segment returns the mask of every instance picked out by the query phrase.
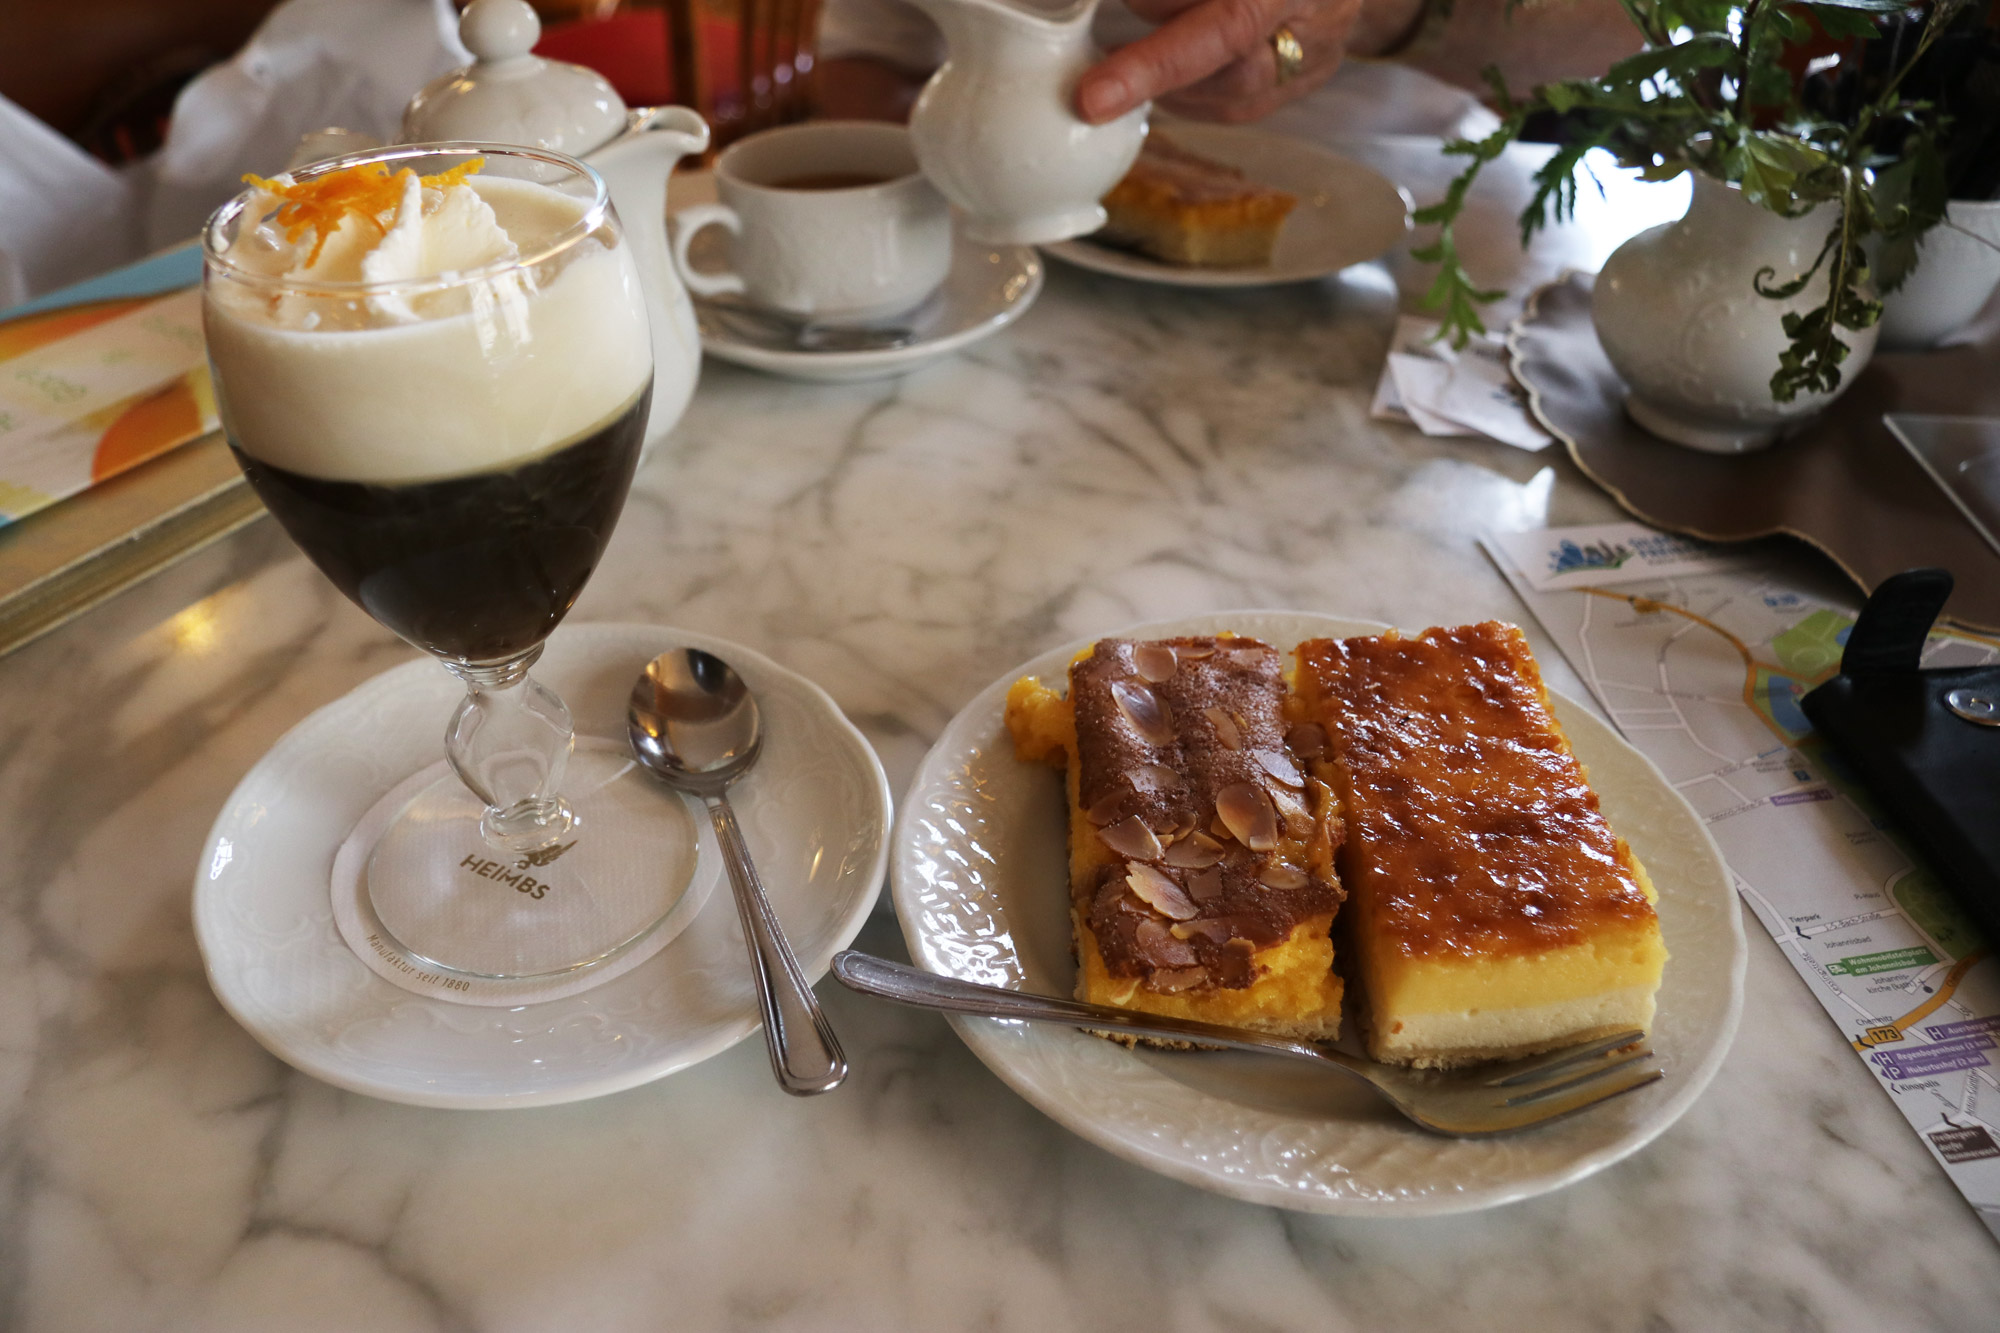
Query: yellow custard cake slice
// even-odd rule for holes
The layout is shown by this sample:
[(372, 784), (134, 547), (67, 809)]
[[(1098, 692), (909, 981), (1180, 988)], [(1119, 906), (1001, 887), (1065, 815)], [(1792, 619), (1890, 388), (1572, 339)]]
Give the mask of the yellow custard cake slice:
[(1336, 791), (1347, 832), (1338, 863), (1350, 900), (1343, 914), (1343, 963), (1361, 991), (1364, 1037), (1374, 1060), (1440, 1068), (1522, 1056), (1650, 1024), (1665, 958), (1651, 883), (1626, 843), (1611, 830), (1552, 712), (1535, 660), (1518, 628), (1490, 622), (1402, 636), (1309, 641), (1298, 646), (1296, 684), (1308, 717), (1325, 729), (1325, 753), (1311, 765)]
[(1067, 696), (1031, 677), (1015, 682), (1005, 714), (1020, 760), (1049, 763), (1066, 771), (1070, 827), (1071, 911), (1079, 973), (1076, 996), (1086, 1001), (1321, 1040), (1337, 1037), (1343, 984), (1333, 969), (1331, 925), (1342, 896), (1334, 864), (1340, 825), (1329, 788), (1305, 774), (1287, 746), (1283, 660), (1278, 650), (1255, 640), (1225, 636), (1146, 641), (1105, 639), (1070, 664)]
[(1294, 195), (1252, 183), (1239, 169), (1192, 153), (1157, 131), (1149, 136), (1128, 174), (1102, 200), (1108, 220), (1098, 239), (1139, 251), (1170, 264), (1203, 267), (1243, 267), (1270, 264), (1284, 222), (1299, 202)]

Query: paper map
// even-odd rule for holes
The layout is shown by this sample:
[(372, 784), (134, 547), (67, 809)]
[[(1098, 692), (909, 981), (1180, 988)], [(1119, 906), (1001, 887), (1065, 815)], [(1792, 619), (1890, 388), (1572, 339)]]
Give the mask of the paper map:
[[(1860, 598), (1813, 586), (1812, 575), (1778, 557), (1728, 553), (1633, 524), (1501, 534), (1486, 541), (1488, 551), (1629, 742), (1649, 756), (1707, 821), (1743, 898), (1996, 1238), (2000, 1228), (2000, 969), (1978, 929), (1810, 728), (1798, 698), (1835, 671)], [(1931, 638), (1925, 666), (1970, 665), (2000, 660), (2000, 641), (1942, 633)]]

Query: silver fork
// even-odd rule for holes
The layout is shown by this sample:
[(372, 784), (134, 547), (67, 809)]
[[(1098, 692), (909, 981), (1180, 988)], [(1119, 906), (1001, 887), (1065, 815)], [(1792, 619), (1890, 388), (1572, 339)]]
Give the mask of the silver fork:
[(1664, 1078), (1664, 1070), (1655, 1061), (1642, 1031), (1628, 1031), (1526, 1059), (1453, 1071), (1418, 1070), (1375, 1063), (1335, 1049), (1276, 1035), (1026, 993), (943, 976), (848, 949), (833, 957), (832, 972), (845, 986), (862, 993), (921, 1008), (1015, 1020), (1060, 1022), (1099, 1031), (1126, 1032), (1290, 1057), (1353, 1076), (1370, 1084), (1399, 1112), (1422, 1128), (1457, 1137), (1478, 1137), (1513, 1132), (1564, 1116)]

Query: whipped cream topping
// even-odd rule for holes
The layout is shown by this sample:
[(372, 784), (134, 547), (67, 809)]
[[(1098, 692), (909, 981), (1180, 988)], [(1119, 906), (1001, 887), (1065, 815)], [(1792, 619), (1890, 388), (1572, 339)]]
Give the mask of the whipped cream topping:
[[(243, 212), (234, 240), (222, 252), (241, 271), (307, 288), (325, 284), (391, 284), (468, 272), (519, 258), (521, 248), (480, 191), (495, 182), (469, 183), (466, 168), (423, 178), (407, 168), (393, 176), (382, 167), (352, 169), (300, 185), (287, 175), (259, 181)], [(322, 292), (288, 292), (269, 303), (273, 323), (310, 329), (340, 314), (325, 308)], [(423, 318), (425, 312), (398, 294), (384, 293), (366, 299), (366, 316), (404, 321)], [(560, 209), (536, 231), (576, 221), (582, 209)], [(545, 191), (556, 200), (567, 200), (555, 191)]]
[(311, 283), (383, 282), (465, 273), (542, 250), (581, 220), (588, 202), (532, 182), (493, 176), (437, 182), (413, 176), (354, 182), (361, 208), (315, 207), (320, 226), (302, 225), (281, 193), (262, 189), (252, 196), (226, 258), (235, 270), (286, 280), (282, 285), (237, 281), (218, 271), (205, 286), (205, 323), (225, 427), (239, 449), (273, 466), (323, 479), (395, 484), (507, 468), (582, 437), (630, 406), (653, 369), (646, 308), (629, 247), (606, 231), (578, 241), (547, 262), (408, 291), (313, 289)]

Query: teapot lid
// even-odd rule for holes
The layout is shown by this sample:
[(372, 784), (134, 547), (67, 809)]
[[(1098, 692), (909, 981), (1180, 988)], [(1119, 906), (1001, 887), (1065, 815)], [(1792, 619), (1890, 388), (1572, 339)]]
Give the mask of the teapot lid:
[(612, 140), (627, 127), (627, 106), (606, 78), (585, 67), (532, 55), (541, 31), (540, 19), (526, 0), (474, 0), (461, 15), (458, 34), (475, 59), (473, 64), (437, 78), (418, 92), (405, 109), (401, 134), (404, 143), (470, 140), (526, 145), (582, 156)]

